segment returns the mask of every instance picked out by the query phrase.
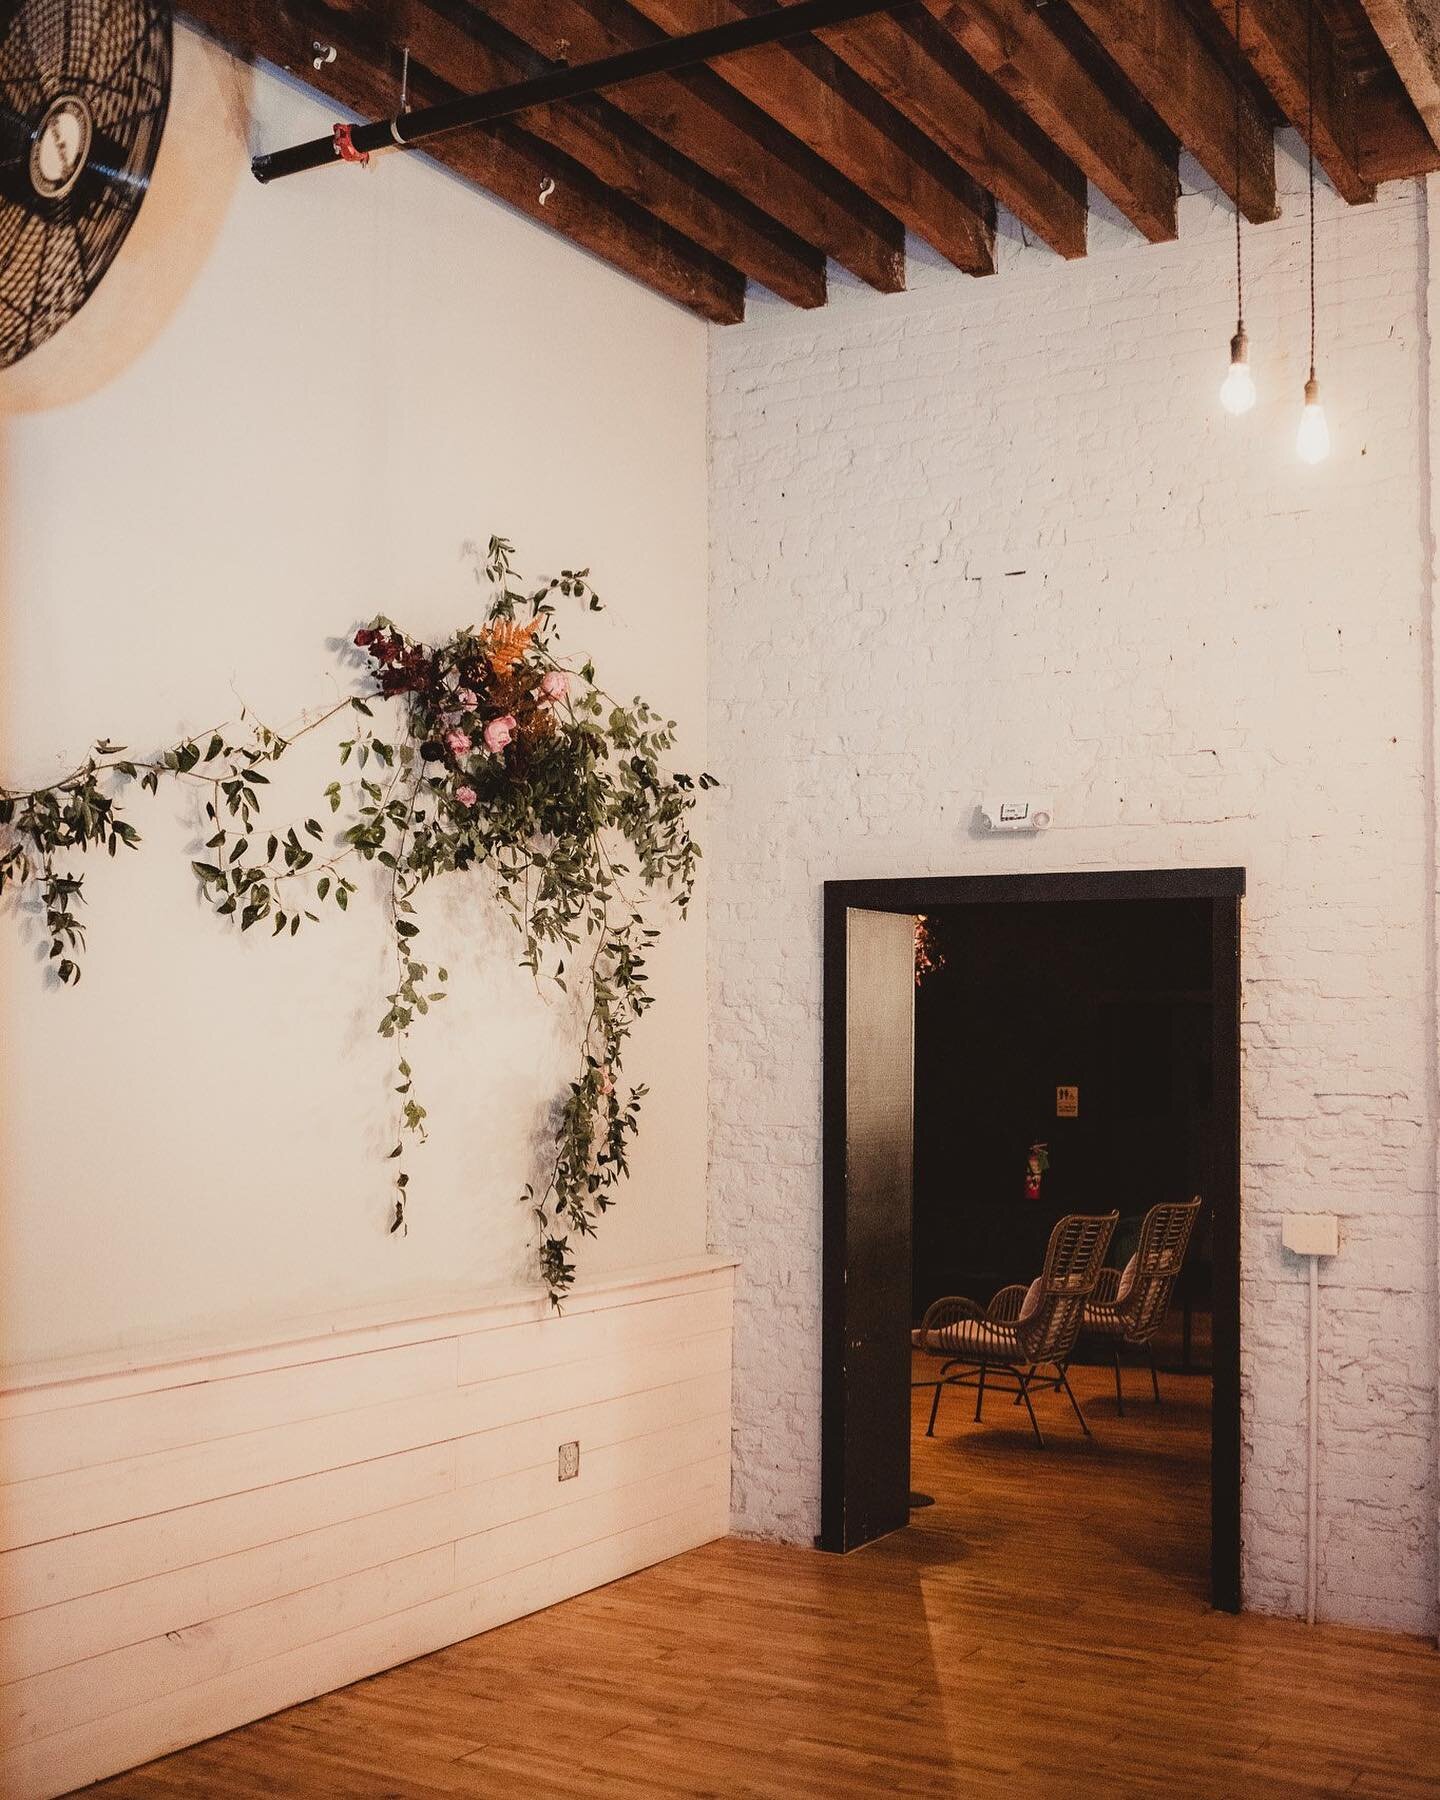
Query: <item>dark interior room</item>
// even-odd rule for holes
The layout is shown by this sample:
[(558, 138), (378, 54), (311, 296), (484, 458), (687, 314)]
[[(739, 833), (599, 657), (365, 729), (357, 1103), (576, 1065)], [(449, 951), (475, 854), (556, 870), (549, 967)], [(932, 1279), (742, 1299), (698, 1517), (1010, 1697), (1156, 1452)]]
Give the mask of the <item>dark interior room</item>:
[[(1051, 1227), (1066, 1213), (1120, 1212), (1108, 1261), (1123, 1267), (1149, 1206), (1207, 1194), (1208, 1115), (1211, 1104), (1211, 941), (1207, 906), (1182, 899), (962, 905), (932, 910), (918, 928), (915, 1082), (914, 1319), (942, 1295), (964, 1294), (984, 1304), (1001, 1286), (1030, 1281), (1041, 1268)], [(1204, 1362), (1208, 1345), (1210, 1261), (1208, 1207), (1203, 1211), (1158, 1351), (1162, 1359), (1191, 1369)]]

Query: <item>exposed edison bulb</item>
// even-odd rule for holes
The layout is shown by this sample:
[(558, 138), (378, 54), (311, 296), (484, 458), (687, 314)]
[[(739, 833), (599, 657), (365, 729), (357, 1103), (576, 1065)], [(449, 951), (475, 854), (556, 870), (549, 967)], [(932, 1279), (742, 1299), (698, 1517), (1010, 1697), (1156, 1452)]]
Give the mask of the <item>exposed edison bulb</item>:
[(1305, 384), (1305, 403), (1297, 435), (1296, 448), (1298, 457), (1307, 464), (1318, 464), (1328, 457), (1331, 447), (1329, 428), (1320, 398), (1318, 382), (1312, 374)]
[(1242, 328), (1231, 339), (1231, 364), (1220, 391), (1221, 404), (1228, 413), (1238, 416), (1251, 410), (1256, 403), (1256, 391), (1248, 360), (1248, 338)]

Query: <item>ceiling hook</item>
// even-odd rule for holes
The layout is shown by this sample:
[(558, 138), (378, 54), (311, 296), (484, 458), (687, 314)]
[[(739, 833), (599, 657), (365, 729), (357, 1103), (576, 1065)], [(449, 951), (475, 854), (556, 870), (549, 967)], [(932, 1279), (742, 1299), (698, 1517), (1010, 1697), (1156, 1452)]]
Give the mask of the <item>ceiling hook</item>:
[(550, 196), (556, 189), (556, 183), (553, 177), (547, 175), (542, 180), (539, 192), (539, 205), (543, 208)]
[(312, 57), (312, 67), (317, 71), (336, 61), (338, 52), (335, 46), (315, 40), (312, 45), (314, 53)]
[(408, 92), (408, 81), (410, 61), (410, 48), (408, 44), (404, 47), (403, 54), (399, 108), (399, 112), (403, 113), (409, 111)]

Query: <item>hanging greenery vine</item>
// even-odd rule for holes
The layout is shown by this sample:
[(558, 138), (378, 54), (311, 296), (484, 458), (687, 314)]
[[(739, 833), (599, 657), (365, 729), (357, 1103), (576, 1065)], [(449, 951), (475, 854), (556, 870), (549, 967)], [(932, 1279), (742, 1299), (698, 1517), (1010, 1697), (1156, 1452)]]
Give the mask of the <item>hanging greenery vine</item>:
[[(559, 1108), (554, 1154), (544, 1181), (524, 1190), (538, 1226), (541, 1273), (556, 1305), (574, 1280), (570, 1235), (589, 1236), (625, 1174), (645, 1087), (619, 1088), (624, 1047), (635, 1022), (651, 1003), (646, 954), (659, 934), (626, 883), (672, 896), (683, 916), (694, 891), (699, 853), (687, 817), (711, 777), (667, 770), (676, 727), (639, 699), (620, 706), (597, 685), (593, 664), (564, 664), (555, 649), (555, 596), (601, 609), (586, 570), (569, 571), (527, 592), (516, 584), (510, 543), (494, 537), (476, 571), (491, 593), (485, 622), (429, 647), (379, 616), (353, 635), (372, 684), (282, 734), (243, 713), (240, 727), (217, 726), (144, 759), (103, 738), (76, 770), (40, 788), (0, 791), (0, 893), (42, 910), (52, 972), (62, 985), (79, 981), (84, 944), (82, 855), (139, 845), (140, 835), (121, 809), (135, 787), (154, 795), (164, 781), (192, 790), (203, 804), (204, 850), (190, 865), (210, 908), (245, 931), (264, 923), (272, 935), (295, 935), (329, 909), (348, 910), (359, 862), (378, 864), (396, 960), (378, 1031), (396, 1044), (393, 1232), (406, 1227), (409, 1195), (408, 1145), (426, 1136), (426, 1117), (404, 1049), (414, 1023), (445, 995), (447, 968), (422, 958), (415, 894), (436, 876), (484, 871), (523, 939), (521, 966), (579, 1000), (579, 1066)], [(283, 827), (265, 821), (267, 773), (299, 740), (341, 717), (351, 724), (337, 751), (346, 774), (323, 790), (330, 814)], [(393, 703), (396, 729), (378, 731), (372, 701)]]

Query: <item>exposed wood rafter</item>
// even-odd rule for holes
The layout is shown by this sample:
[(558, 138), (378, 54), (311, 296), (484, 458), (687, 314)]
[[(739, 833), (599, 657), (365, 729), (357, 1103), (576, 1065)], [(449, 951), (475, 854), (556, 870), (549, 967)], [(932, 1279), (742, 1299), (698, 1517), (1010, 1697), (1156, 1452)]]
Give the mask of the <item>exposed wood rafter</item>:
[(852, 22), (816, 34), (825, 44), (1059, 254), (1070, 259), (1085, 255), (1087, 207), (1084, 175), (1022, 110), (917, 6)]
[[(514, 125), (504, 123), (436, 141), (429, 153), (451, 169), (671, 299), (715, 323), (737, 323), (744, 315), (745, 276), (712, 252), (691, 241), (598, 181), (588, 170)], [(291, 70), (343, 106), (370, 115), (385, 115), (395, 107), (396, 91), (393, 76), (356, 53), (314, 71), (307, 59), (315, 29), (295, 16), (297, 11), (256, 0), (185, 0), (188, 14), (232, 49)], [(428, 100), (445, 97), (438, 86), (427, 88), (423, 72), (414, 91)], [(539, 195), (548, 176), (557, 184), (543, 207)]]
[(1056, 32), (1056, 8), (1035, 9), (1030, 0), (923, 0), (933, 17), (1140, 231), (1153, 242), (1174, 239), (1179, 188), (1176, 141), (1115, 70), (1096, 55), (1084, 58)]
[(1436, 145), (1440, 148), (1440, 9), (1433, 0), (1363, 0), (1365, 12)]
[[(1089, 182), (1151, 242), (1175, 238), (1182, 148), (1255, 223), (1277, 217), (1274, 128), (1284, 118), (1310, 141), (1317, 163), (1346, 202), (1370, 201), (1378, 183), (1440, 170), (1440, 0), (1243, 0), (1241, 44), (1235, 45), (1232, 0), (731, 0), (180, 0), (182, 8), (233, 50), (277, 63), (366, 120), (354, 130), (358, 148), (389, 153), (406, 136), (397, 112), (401, 52), (409, 51), (416, 148), (708, 321), (738, 321), (749, 281), (804, 309), (824, 304), (828, 258), (883, 293), (902, 289), (907, 230), (973, 275), (994, 270), (997, 201), (1064, 258), (1085, 254)], [(262, 180), (335, 165), (329, 132), (300, 145), (268, 147), (255, 164)], [(337, 59), (311, 67), (314, 41), (336, 45)]]
[(1179, 0), (1072, 0), (1072, 7), (1142, 95), (1206, 171), (1251, 222), (1260, 223), (1277, 217), (1273, 133), (1248, 91), (1242, 94), (1237, 194), (1234, 77), (1206, 41)]
[[(1373, 200), (1376, 188), (1360, 173), (1356, 105), (1357, 85), (1339, 50), (1324, 11), (1317, 4), (1313, 11), (1313, 147), (1316, 161), (1336, 189), (1350, 204)], [(1307, 129), (1312, 18), (1309, 0), (1244, 0), (1241, 16), (1242, 53), (1291, 124), (1303, 134)], [(1233, 41), (1234, 0), (1211, 0), (1214, 7)]]
[[(823, 256), (696, 165), (688, 162), (598, 97), (568, 105), (539, 107), (524, 117), (526, 131), (570, 155), (609, 187), (799, 307), (823, 305), (826, 290)], [(444, 1), (411, 0), (406, 9), (406, 40), (415, 66), (439, 77), (453, 92), (472, 93), (497, 88), (541, 72), (549, 64), (516, 38), (503, 32), (475, 8)]]
[[(609, 102), (722, 181), (760, 203), (771, 216), (875, 288), (892, 293), (904, 287), (903, 228), (897, 220), (707, 68), (672, 76), (649, 77), (611, 90)], [(595, 61), (654, 41), (663, 34), (620, 0), (487, 0), (485, 10), (491, 17), (550, 60)]]
[[(989, 274), (994, 268), (994, 199), (814, 38), (792, 43), (756, 49), (724, 59), (720, 75), (959, 267), (973, 274)], [(638, 0), (638, 9), (669, 35), (680, 35), (771, 9), (767, 0)]]
[(1357, 124), (1359, 166), (1363, 176), (1377, 184), (1392, 180), (1410, 179), (1440, 170), (1440, 146), (1433, 140), (1414, 103), (1392, 68), (1368, 77), (1363, 84)]

